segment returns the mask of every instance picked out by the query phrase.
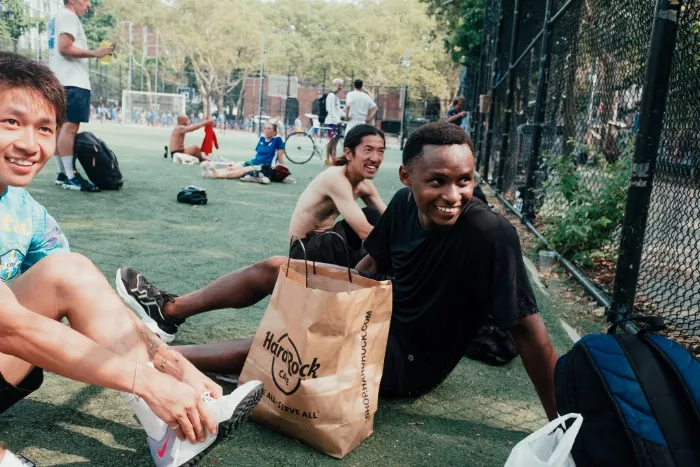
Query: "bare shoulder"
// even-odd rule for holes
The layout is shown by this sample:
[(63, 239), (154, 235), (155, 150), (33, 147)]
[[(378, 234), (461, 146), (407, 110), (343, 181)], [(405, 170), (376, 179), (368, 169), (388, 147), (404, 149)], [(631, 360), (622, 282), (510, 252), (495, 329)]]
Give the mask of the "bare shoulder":
[(378, 192), (376, 186), (372, 180), (366, 179), (360, 183), (359, 188), (359, 195), (362, 196), (370, 195)]
[(346, 168), (342, 167), (333, 166), (328, 168), (318, 175), (314, 181), (318, 181), (319, 184), (330, 187), (341, 187), (349, 184), (349, 180), (347, 178), (345, 174), (345, 169)]

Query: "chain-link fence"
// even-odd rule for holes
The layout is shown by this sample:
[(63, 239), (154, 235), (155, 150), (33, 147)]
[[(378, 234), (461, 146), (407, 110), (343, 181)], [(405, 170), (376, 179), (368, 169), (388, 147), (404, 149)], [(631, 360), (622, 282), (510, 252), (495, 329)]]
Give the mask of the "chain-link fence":
[[(700, 336), (700, 2), (693, 1), (686, 4), (679, 18), (678, 42), (675, 49), (668, 101), (666, 110), (646, 233), (637, 294), (637, 304), (670, 319), (675, 326), (695, 336)], [(697, 338), (692, 344), (698, 346)]]
[[(700, 205), (696, 199), (700, 185), (700, 86), (700, 1), (686, 0), (681, 6), (668, 0), (486, 0), (483, 51), (476, 85), (482, 106), (476, 105), (475, 136), (480, 171), (496, 190), (502, 201), (519, 215), (559, 253), (570, 267), (593, 295), (610, 308), (613, 317), (625, 309), (626, 300), (643, 311), (660, 314), (687, 335), (700, 335)], [(669, 92), (659, 88), (658, 74), (646, 67), (665, 55), (673, 58)], [(674, 50), (660, 50), (661, 44), (668, 44), (668, 28), (658, 25), (677, 27), (678, 42)], [(643, 247), (641, 266), (630, 251), (621, 252), (632, 238)], [(648, 219), (645, 215), (649, 203), (637, 203), (643, 191), (650, 188), (655, 165), (656, 171)], [(626, 279), (615, 281), (619, 268), (640, 272), (630, 288)], [(652, 89), (669, 99), (665, 114)], [(638, 217), (648, 220), (645, 231), (634, 231)], [(645, 85), (648, 101), (657, 106), (643, 109)], [(660, 115), (664, 122), (640, 129)], [(658, 152), (649, 151), (661, 131)]]

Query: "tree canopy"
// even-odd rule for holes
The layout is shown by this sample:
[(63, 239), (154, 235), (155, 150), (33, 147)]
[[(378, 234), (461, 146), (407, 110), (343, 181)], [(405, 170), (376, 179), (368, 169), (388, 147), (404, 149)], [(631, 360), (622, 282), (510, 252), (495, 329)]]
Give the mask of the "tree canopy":
[[(226, 0), (104, 0), (101, 9), (112, 14), (115, 24), (124, 20), (157, 31), (163, 45), (160, 50), (163, 61), (171, 70), (192, 71), (201, 96), (217, 99), (259, 69), (263, 44), (265, 48), (265, 73), (285, 75), (290, 72), (305, 82), (321, 83), (324, 72), (328, 79), (362, 77), (369, 86), (410, 84), (418, 86), (437, 96), (450, 96), (457, 81), (457, 69), (445, 51), (439, 33), (439, 20), (428, 15), (430, 6), (418, 0), (356, 0), (352, 2), (317, 0)], [(118, 49), (128, 53), (124, 28), (118, 28)], [(140, 45), (134, 45), (132, 52), (139, 66), (140, 62)]]
[(484, 0), (423, 0), (428, 6), (428, 12), (437, 22), (439, 31), (446, 51), (450, 54), (451, 58), (455, 63), (463, 65), (472, 65), (478, 61), (481, 48), (481, 40), (483, 24)]

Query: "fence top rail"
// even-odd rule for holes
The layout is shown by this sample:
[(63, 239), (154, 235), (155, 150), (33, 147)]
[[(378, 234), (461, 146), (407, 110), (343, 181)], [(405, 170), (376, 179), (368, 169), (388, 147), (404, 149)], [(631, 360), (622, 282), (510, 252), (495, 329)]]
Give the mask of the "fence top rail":
[(567, 11), (574, 4), (583, 0), (568, 0), (560, 9), (556, 14), (554, 14), (549, 22), (549, 25), (554, 25)]
[(513, 63), (510, 68), (514, 68), (518, 66), (521, 61), (526, 57), (537, 44), (542, 37), (544, 33), (544, 29), (541, 29), (531, 42), (517, 59)]

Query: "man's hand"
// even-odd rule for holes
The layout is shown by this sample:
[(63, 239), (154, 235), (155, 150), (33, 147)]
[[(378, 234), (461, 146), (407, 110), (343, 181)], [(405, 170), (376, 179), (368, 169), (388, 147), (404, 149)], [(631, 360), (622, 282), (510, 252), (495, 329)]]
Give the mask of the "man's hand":
[(206, 439), (206, 431), (216, 434), (217, 424), (215, 418), (204, 405), (201, 392), (189, 385), (178, 381), (174, 378), (145, 366), (139, 366), (139, 380), (134, 388), (138, 395), (142, 397), (157, 416), (173, 429), (178, 438), (182, 440), (188, 439), (191, 443), (201, 442)]
[(214, 119), (210, 116), (208, 117), (204, 120), (204, 123), (209, 124), (213, 123)]
[(97, 58), (101, 58), (110, 55), (114, 52), (114, 45), (111, 45), (113, 46), (101, 48), (94, 51), (94, 56)]

